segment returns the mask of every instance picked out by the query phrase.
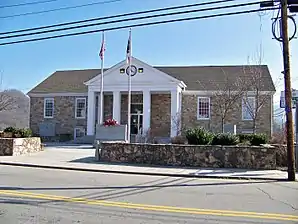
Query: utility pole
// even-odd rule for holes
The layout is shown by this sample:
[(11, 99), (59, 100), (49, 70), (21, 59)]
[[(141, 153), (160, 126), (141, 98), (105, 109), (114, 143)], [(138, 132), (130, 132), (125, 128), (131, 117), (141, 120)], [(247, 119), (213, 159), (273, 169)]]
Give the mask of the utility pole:
[(288, 171), (288, 181), (295, 181), (296, 177), (295, 176), (295, 166), (294, 143), (294, 136), (293, 125), (292, 102), (292, 95), (291, 78), (290, 67), (289, 46), (288, 23), (288, 0), (281, 0), (281, 32), (282, 36), (283, 54), (284, 77), (285, 89), (286, 115), (287, 143), (287, 149)]

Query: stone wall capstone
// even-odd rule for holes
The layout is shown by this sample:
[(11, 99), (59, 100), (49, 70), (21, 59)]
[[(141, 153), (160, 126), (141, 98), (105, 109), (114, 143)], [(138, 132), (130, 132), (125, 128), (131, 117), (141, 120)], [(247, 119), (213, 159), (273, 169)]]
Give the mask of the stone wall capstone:
[(39, 137), (31, 137), (29, 138), (0, 138), (0, 156), (16, 156), (24, 154), (33, 153), (38, 152), (43, 150), (42, 148), (41, 141)]
[(101, 161), (106, 162), (115, 162), (143, 164), (157, 165), (174, 166), (205, 167), (203, 168), (231, 168), (254, 169), (276, 169), (276, 152), (275, 147), (251, 146), (218, 146), (204, 145), (200, 146), (192, 145), (157, 144), (144, 144), (130, 143), (108, 142), (101, 142)]

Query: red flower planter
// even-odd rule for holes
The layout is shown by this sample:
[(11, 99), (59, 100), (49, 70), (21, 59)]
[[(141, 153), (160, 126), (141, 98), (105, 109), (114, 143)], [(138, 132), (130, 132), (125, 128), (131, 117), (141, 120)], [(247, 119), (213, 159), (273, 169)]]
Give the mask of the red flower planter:
[(105, 126), (112, 126), (119, 125), (116, 120), (112, 119), (110, 119), (106, 120), (103, 124)]

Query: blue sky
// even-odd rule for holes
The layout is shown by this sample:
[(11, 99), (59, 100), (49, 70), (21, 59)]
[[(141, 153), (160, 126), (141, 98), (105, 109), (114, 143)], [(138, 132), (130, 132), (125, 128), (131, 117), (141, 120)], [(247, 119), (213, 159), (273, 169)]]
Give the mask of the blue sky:
[[(257, 13), (193, 21), (136, 28), (132, 30), (132, 51), (134, 56), (152, 65), (236, 65), (248, 63), (248, 57), (256, 57), (261, 42), (263, 49), (263, 63), (268, 65), (274, 81), (281, 77), (281, 71), (283, 71), (281, 46), (279, 42), (273, 40), (271, 32), (272, 12), (260, 16)], [(20, 89), (25, 93), (56, 70), (73, 69), (100, 68), (100, 60), (98, 56), (101, 40), (101, 33), (36, 42), (0, 46), (0, 71), (3, 77), (3, 87)], [(123, 0), (118, 2), (34, 15), (0, 19), (0, 32), (84, 19), (129, 12), (194, 3), (200, 2), (197, 0)], [(126, 58), (125, 54), (128, 35), (128, 30), (106, 32), (107, 50), (105, 60), (105, 67), (111, 66)], [(51, 3), (0, 9), (0, 17), (23, 13), (96, 2), (105, 0), (58, 0)], [(293, 88), (297, 87), (298, 81), (298, 65), (294, 63), (298, 58), (298, 40), (294, 38), (291, 42), (291, 59)], [(1, 0), (0, 6), (27, 2), (31, 2), (34, 0)], [(283, 87), (283, 79), (277, 85), (276, 101)], [(192, 16), (205, 15), (211, 13), (196, 13)], [(236, 3), (249, 2), (238, 0)], [(178, 16), (170, 18), (180, 18), (184, 16)], [(84, 29), (89, 30), (94, 28)]]

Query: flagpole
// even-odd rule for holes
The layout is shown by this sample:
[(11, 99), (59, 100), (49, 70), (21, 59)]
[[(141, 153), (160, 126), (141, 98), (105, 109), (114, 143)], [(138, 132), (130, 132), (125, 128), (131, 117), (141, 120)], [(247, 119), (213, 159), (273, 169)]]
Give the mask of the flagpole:
[(127, 137), (128, 143), (130, 143), (131, 137), (131, 54), (132, 56), (131, 50), (132, 52), (131, 45), (131, 27), (129, 31), (129, 35), (130, 47), (128, 58), (129, 62), (129, 67), (128, 84), (128, 123), (128, 127), (127, 131), (128, 131)]
[(103, 80), (104, 66), (104, 52), (105, 48), (104, 44), (105, 46), (104, 32), (102, 32), (102, 45), (103, 49), (102, 50), (101, 71), (101, 80), (100, 97), (100, 109), (99, 124), (102, 124), (103, 122), (103, 105), (104, 101), (103, 90), (104, 84)]

